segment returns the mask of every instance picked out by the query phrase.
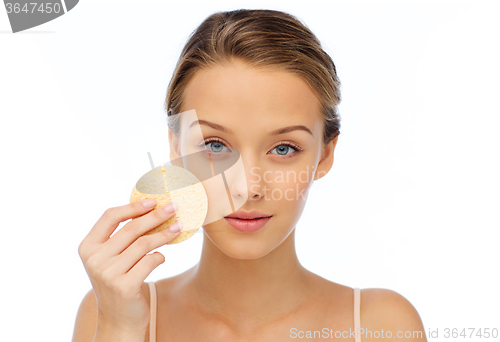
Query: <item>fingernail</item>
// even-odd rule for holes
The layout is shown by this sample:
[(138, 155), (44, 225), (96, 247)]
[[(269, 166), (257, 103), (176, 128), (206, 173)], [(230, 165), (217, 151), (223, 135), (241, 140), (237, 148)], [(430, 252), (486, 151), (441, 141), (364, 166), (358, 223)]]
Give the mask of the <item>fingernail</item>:
[(156, 204), (156, 200), (154, 199), (146, 199), (148, 200), (144, 200), (141, 202), (146, 209), (149, 209), (155, 206)]
[(170, 231), (174, 233), (179, 232), (182, 228), (183, 225), (182, 224), (180, 221), (178, 221), (176, 222), (169, 227)]
[(163, 207), (164, 210), (169, 214), (171, 214), (175, 212), (178, 208), (178, 204), (175, 202), (173, 202)]

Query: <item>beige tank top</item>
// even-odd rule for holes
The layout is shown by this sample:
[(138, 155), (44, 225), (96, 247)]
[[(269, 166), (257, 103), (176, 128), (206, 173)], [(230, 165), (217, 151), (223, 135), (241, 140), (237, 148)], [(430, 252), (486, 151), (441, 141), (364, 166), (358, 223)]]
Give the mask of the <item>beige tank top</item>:
[[(156, 342), (156, 324), (157, 302), (157, 296), (155, 284), (154, 282), (149, 282), (150, 296), (150, 323), (149, 342)], [(354, 288), (354, 328), (357, 333), (360, 327), (360, 288)], [(361, 338), (358, 333), (355, 336), (355, 342), (361, 342)]]

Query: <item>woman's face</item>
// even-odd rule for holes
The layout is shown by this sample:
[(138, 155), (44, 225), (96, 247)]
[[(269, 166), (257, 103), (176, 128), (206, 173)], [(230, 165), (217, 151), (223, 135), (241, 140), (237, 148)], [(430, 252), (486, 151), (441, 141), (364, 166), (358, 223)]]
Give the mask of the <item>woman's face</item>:
[[(228, 65), (220, 65), (198, 71), (187, 86), (183, 103), (183, 111), (194, 109), (198, 120), (208, 121), (224, 127), (227, 133), (204, 124), (199, 125), (206, 144), (205, 148), (213, 155), (235, 148), (240, 153), (245, 172), (248, 199), (240, 209), (246, 211), (257, 210), (272, 216), (262, 228), (253, 232), (242, 232), (235, 229), (223, 218), (204, 226), (205, 234), (226, 255), (239, 259), (256, 259), (269, 253), (281, 244), (293, 230), (303, 210), (311, 184), (329, 171), (333, 162), (333, 152), (337, 139), (325, 146), (322, 142), (324, 123), (320, 115), (319, 101), (307, 84), (298, 76), (281, 70), (269, 68), (263, 69), (252, 68), (243, 62), (235, 60)], [(184, 153), (174, 148), (173, 135), (169, 134), (172, 160)], [(281, 133), (274, 132), (290, 126), (304, 126), (306, 129), (291, 129)], [(240, 196), (234, 188), (230, 196)], [(216, 137), (219, 142), (209, 142)], [(179, 149), (182, 150), (182, 136)], [(309, 228), (305, 222), (304, 229)]]

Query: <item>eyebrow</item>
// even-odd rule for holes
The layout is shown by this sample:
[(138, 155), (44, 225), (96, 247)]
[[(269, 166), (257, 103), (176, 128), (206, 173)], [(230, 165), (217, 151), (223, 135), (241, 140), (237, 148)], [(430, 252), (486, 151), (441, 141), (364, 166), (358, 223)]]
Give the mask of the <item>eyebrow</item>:
[[(314, 137), (313, 133), (310, 129), (303, 125), (292, 125), (294, 126), (289, 126), (281, 128), (275, 130), (270, 133), (272, 135), (278, 135), (290, 132), (297, 130), (302, 130), (309, 133), (310, 134)], [(231, 134), (235, 134), (230, 130), (221, 125), (209, 121), (203, 120), (195, 120), (188, 126), (190, 127), (194, 125), (194, 124), (205, 125), (217, 130), (221, 131), (225, 133)]]

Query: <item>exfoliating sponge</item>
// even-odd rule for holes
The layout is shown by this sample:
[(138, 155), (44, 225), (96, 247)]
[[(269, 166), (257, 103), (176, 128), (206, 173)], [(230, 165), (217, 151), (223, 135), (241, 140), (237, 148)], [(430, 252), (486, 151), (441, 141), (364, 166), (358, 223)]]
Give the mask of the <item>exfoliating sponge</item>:
[(174, 216), (157, 227), (144, 234), (147, 235), (153, 234), (168, 228), (168, 227), (179, 220), (183, 224), (182, 229), (178, 236), (167, 244), (175, 244), (186, 240), (195, 234), (202, 225), (206, 217), (208, 210), (208, 198), (205, 190), (202, 184), (197, 177), (187, 170), (181, 167), (170, 165), (163, 165), (153, 169), (141, 177), (141, 178), (134, 187), (131, 195), (130, 202), (134, 202), (152, 198), (156, 199), (157, 203), (153, 209), (162, 207), (172, 202), (177, 202), (179, 206)]

